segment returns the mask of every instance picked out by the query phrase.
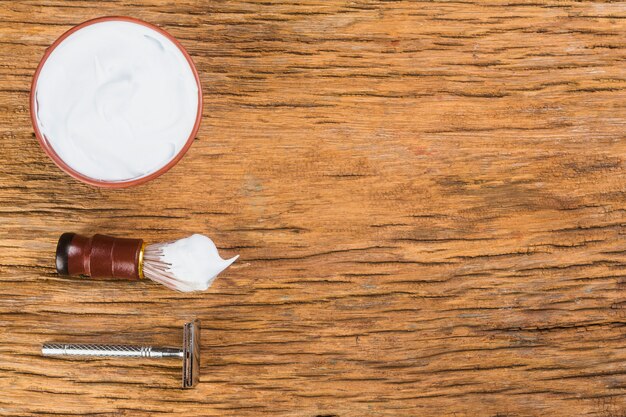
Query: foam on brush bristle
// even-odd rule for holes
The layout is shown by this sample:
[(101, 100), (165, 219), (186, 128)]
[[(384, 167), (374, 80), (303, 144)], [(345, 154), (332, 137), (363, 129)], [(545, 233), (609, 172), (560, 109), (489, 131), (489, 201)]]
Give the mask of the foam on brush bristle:
[(215, 245), (211, 239), (203, 235), (195, 234), (186, 238), (171, 242), (161, 243), (147, 246), (144, 253), (143, 271), (146, 278), (162, 284), (171, 289), (183, 292), (202, 291), (207, 289), (218, 275), (238, 258), (238, 255), (228, 260), (221, 258)]

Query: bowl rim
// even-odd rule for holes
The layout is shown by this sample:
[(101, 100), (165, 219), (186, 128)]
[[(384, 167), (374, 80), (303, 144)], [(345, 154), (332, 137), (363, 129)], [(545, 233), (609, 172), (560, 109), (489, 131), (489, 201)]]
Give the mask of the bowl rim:
[[(60, 169), (72, 177), (82, 182), (93, 186), (105, 188), (124, 188), (143, 184), (160, 176), (169, 170), (179, 162), (191, 146), (200, 127), (203, 111), (203, 97), (201, 81), (196, 67), (190, 55), (178, 40), (169, 33), (155, 25), (133, 17), (125, 16), (105, 16), (82, 22), (66, 31), (47, 48), (36, 69), (31, 84), (29, 109), (30, 107), (30, 116), (36, 138), (44, 151)], [(193, 73), (198, 89), (198, 104), (196, 118), (193, 128), (185, 144), (177, 154), (165, 165), (150, 174), (137, 178), (120, 181), (105, 181), (86, 176), (72, 168), (58, 156), (39, 129), (35, 111), (36, 91), (37, 82), (42, 69), (52, 52), (68, 37), (75, 32), (88, 26), (109, 21), (122, 21), (142, 25), (158, 32), (170, 40), (181, 52), (187, 61)]]

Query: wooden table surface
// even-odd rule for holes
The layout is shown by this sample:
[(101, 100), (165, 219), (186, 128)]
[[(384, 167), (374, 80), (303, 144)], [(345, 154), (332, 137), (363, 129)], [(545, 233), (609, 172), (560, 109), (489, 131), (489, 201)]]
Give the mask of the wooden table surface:
[[(524, 416), (625, 416), (626, 410), (626, 3), (565, 1), (360, 1), (112, 2), (58, 1), (0, 2), (0, 416), (53, 415), (110, 416)], [(191, 54), (201, 75), (205, 107), (201, 129), (187, 156), (169, 173), (146, 185), (124, 190), (95, 189), (65, 176), (38, 147), (29, 118), (28, 97), (32, 75), (46, 47), (71, 26), (102, 15), (130, 15), (158, 25), (177, 37)], [(56, 276), (53, 254), (59, 234), (68, 231), (141, 237), (150, 242), (176, 239), (196, 231), (213, 237), (224, 256), (242, 255), (205, 294), (180, 294), (151, 283), (100, 282)], [(184, 321), (197, 317), (203, 322), (201, 384), (194, 390), (181, 390), (179, 361), (43, 358), (40, 344), (51, 341), (179, 345)]]

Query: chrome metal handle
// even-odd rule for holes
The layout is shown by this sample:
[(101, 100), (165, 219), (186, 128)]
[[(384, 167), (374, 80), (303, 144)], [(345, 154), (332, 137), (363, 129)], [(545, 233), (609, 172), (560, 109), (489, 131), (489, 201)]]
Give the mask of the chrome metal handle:
[(145, 346), (113, 345), (81, 344), (73, 344), (47, 343), (42, 346), (42, 354), (46, 356), (83, 356), (106, 357), (143, 357), (154, 358), (175, 357), (182, 358), (184, 355), (182, 349)]

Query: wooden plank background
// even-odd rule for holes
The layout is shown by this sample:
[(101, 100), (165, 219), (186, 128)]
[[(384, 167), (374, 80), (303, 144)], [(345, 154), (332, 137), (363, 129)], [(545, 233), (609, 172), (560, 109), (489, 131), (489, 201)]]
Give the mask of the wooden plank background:
[[(528, 416), (626, 416), (626, 173), (626, 2), (564, 1), (193, 1), (0, 1), (0, 412), (1, 416), (55, 415), (110, 416), (174, 415), (179, 416)], [(176, 36), (191, 53), (202, 78), (205, 104), (202, 127), (190, 152), (172, 171), (145, 186), (112, 192), (83, 185), (60, 172), (38, 147), (29, 118), (28, 100), (31, 78), (46, 47), (71, 26), (102, 15), (130, 15), (158, 25)], [(141, 237), (152, 243), (200, 232), (213, 236), (224, 256), (241, 255), (241, 259), (204, 294), (178, 294), (150, 283), (99, 282), (57, 277), (53, 263), (56, 240), (65, 231)], [(184, 321), (196, 317), (203, 321), (201, 383), (195, 390), (179, 390), (180, 364), (176, 361), (67, 360), (40, 357), (40, 345), (47, 341), (179, 344)]]

